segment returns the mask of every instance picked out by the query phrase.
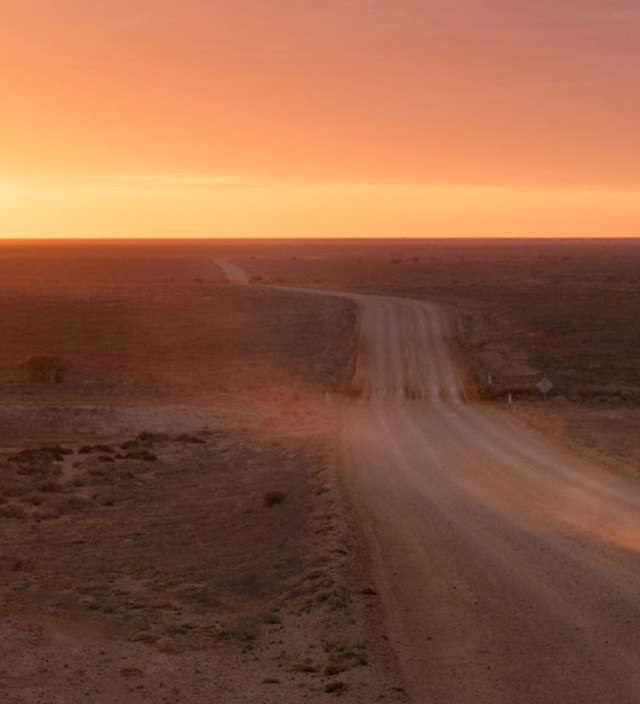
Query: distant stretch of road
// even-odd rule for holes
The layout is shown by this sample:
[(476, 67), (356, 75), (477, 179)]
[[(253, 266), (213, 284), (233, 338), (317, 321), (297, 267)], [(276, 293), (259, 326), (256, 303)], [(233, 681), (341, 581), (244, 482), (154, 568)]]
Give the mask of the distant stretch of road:
[(247, 273), (239, 267), (225, 259), (217, 259), (216, 263), (223, 272), (228, 280), (237, 284), (249, 284), (249, 277)]
[[(508, 409), (475, 400), (455, 340), (455, 322), (439, 307), (414, 300), (340, 293), (357, 301), (361, 311), (360, 340), (353, 383), (358, 397), (346, 404), (342, 414), (341, 441), (346, 480), (371, 546), (377, 581), (385, 605), (389, 630), (412, 700), (418, 703), (483, 704), (638, 704), (640, 700), (640, 486), (564, 450), (516, 419)], [(231, 264), (219, 262), (231, 280), (243, 281)]]

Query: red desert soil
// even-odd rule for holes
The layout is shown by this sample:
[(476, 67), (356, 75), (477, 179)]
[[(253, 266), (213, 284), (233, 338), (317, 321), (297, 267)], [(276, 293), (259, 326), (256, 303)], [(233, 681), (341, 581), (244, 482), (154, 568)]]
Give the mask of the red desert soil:
[[(290, 290), (224, 285), (219, 276), (172, 276), (177, 300), (189, 293), (177, 309), (170, 294), (158, 302), (172, 321), (181, 314), (200, 326), (204, 319), (187, 312), (199, 287), (228, 293), (218, 312), (234, 330), (230, 352), (214, 355), (218, 371), (198, 390), (205, 372), (185, 373), (183, 352), (168, 336), (169, 366), (156, 359), (166, 350), (152, 341), (154, 374), (144, 381), (142, 355), (131, 354), (132, 386), (119, 386), (119, 377), (81, 364), (63, 384), (35, 390), (11, 372), (8, 416), (39, 424), (39, 414), (50, 421), (44, 442), (63, 441), (73, 455), (55, 447), (25, 454), (15, 444), (5, 452), (5, 524), (15, 533), (3, 547), (6, 607), (3, 665), (8, 701), (84, 701), (102, 688), (107, 701), (295, 701), (339, 695), (353, 701), (531, 702), (635, 701), (640, 682), (637, 598), (640, 582), (637, 485), (596, 436), (594, 449), (562, 434), (578, 408), (587, 427), (608, 412), (635, 419), (637, 380), (629, 366), (637, 245), (622, 244), (608, 257), (600, 245), (521, 243), (315, 243), (307, 245), (257, 244), (216, 243), (206, 254), (247, 270), (247, 280), (288, 285)], [(114, 452), (79, 453), (89, 428), (93, 444), (123, 445), (145, 430), (169, 437), (146, 436)], [(542, 369), (558, 383), (546, 407), (534, 400), (533, 385)], [(309, 314), (311, 322), (276, 338), (270, 321), (288, 300), (291, 308), (275, 327), (289, 328)], [(606, 455), (614, 472), (562, 446), (572, 440), (584, 452)], [(347, 297), (304, 294), (290, 289), (302, 286), (347, 290)], [(97, 378), (100, 383), (74, 404), (82, 384)], [(231, 314), (234, 299), (245, 315), (236, 329)], [(75, 574), (97, 589), (77, 592)], [(77, 411), (81, 419), (72, 433), (63, 426)], [(351, 396), (332, 402), (352, 377)], [(531, 429), (531, 421), (554, 431), (550, 438)], [(242, 354), (256, 362), (240, 377)], [(360, 309), (358, 347), (353, 334), (356, 307)], [(516, 406), (507, 409), (503, 394), (516, 393)], [(598, 369), (608, 372), (619, 377), (615, 389)], [(608, 325), (592, 325), (591, 307)], [(147, 282), (153, 294), (163, 282)]]
[[(197, 248), (177, 258), (175, 249), (140, 249), (132, 261), (120, 247), (80, 245), (76, 250), (1, 251), (0, 269), (6, 272), (0, 306), (9, 334), (0, 352), (2, 376), (0, 479), (0, 700), (12, 704), (87, 702), (241, 702), (324, 701), (333, 696), (356, 702), (407, 700), (384, 630), (379, 598), (372, 584), (367, 554), (344, 499), (337, 469), (338, 405), (333, 400), (350, 375), (354, 349), (355, 306), (347, 301), (235, 288), (225, 283), (211, 259)], [(60, 355), (74, 364), (61, 384), (33, 384), (23, 378), (17, 364), (31, 353)]]
[[(513, 410), (547, 430), (573, 450), (599, 456), (616, 470), (640, 476), (640, 373), (637, 361), (637, 341), (640, 337), (640, 240), (396, 240), (290, 243), (227, 245), (227, 253), (253, 276), (261, 276), (265, 282), (384, 294), (440, 303), (459, 316), (459, 340), (469, 352), (484, 394), (505, 403), (510, 391), (516, 403)], [(536, 384), (546, 374), (556, 386), (543, 406)], [(492, 387), (486, 386), (491, 375)]]
[[(386, 610), (390, 632), (412, 701), (499, 702), (636, 702), (640, 676), (637, 594), (640, 590), (640, 486), (637, 481), (578, 455), (524, 423), (520, 411), (482, 398), (500, 396), (484, 388), (481, 377), (470, 383), (473, 356), (453, 307), (404, 298), (346, 293), (361, 308), (360, 341), (354, 376), (358, 397), (345, 407), (340, 428), (343, 465), (349, 493), (373, 551), (376, 578)], [(611, 318), (611, 335), (592, 336), (593, 326), (583, 333), (585, 356), (592, 359), (605, 348), (621, 357), (612, 359), (610, 368), (623, 371), (630, 361), (623, 324), (626, 315)], [(575, 395), (578, 387), (557, 367), (560, 388)], [(550, 306), (545, 325), (560, 323), (566, 310)], [(628, 377), (630, 395), (622, 397), (632, 414), (636, 378)], [(547, 360), (563, 360), (557, 336)], [(581, 396), (602, 404), (587, 385)], [(597, 393), (620, 406), (620, 396), (606, 397), (606, 386)], [(572, 352), (580, 335), (573, 335), (566, 344)], [(571, 361), (579, 369), (583, 360)]]

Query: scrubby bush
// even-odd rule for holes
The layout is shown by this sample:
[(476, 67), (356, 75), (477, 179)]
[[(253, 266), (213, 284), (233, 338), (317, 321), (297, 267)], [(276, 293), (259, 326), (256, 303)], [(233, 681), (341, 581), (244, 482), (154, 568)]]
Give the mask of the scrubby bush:
[(279, 491), (270, 491), (264, 494), (263, 501), (264, 505), (270, 507), (281, 503), (285, 500), (286, 496), (283, 492)]
[(60, 383), (64, 381), (66, 374), (71, 367), (70, 362), (55, 356), (40, 355), (42, 356), (32, 356), (20, 364), (20, 368), (24, 371), (30, 382), (51, 383)]
[(23, 519), (26, 515), (24, 509), (20, 506), (16, 504), (7, 504), (0, 506), (0, 518)]
[(348, 685), (344, 682), (340, 681), (334, 681), (327, 684), (324, 691), (329, 694), (332, 694), (336, 696), (340, 696), (348, 689)]

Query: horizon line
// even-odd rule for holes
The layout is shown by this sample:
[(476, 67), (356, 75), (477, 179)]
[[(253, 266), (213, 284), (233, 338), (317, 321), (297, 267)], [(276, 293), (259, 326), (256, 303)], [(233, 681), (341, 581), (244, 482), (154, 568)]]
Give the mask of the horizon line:
[(19, 242), (45, 243), (60, 242), (142, 242), (149, 241), (190, 242), (224, 241), (225, 242), (272, 241), (415, 241), (463, 240), (468, 241), (507, 240), (541, 240), (550, 241), (573, 240), (640, 240), (640, 234), (636, 235), (487, 235), (432, 235), (428, 236), (396, 235), (321, 236), (273, 235), (263, 236), (259, 235), (233, 236), (168, 236), (164, 235), (152, 236), (51, 236), (0, 236), (0, 245)]

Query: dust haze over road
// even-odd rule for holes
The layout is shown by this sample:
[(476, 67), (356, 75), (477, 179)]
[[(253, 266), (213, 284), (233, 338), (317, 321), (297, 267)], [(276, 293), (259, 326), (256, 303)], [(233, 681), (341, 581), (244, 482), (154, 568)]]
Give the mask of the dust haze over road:
[[(341, 293), (356, 300), (361, 310), (359, 346), (353, 383), (357, 398), (346, 403), (342, 414), (341, 441), (346, 481), (372, 550), (375, 573), (385, 606), (391, 638), (414, 702), (636, 704), (640, 699), (640, 495), (638, 485), (577, 457), (515, 419), (509, 411), (475, 399), (456, 340), (456, 322), (442, 309), (419, 301)], [(232, 281), (246, 283), (233, 264), (218, 262)]]

